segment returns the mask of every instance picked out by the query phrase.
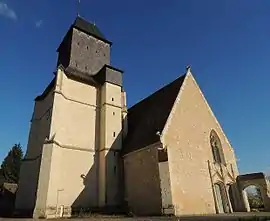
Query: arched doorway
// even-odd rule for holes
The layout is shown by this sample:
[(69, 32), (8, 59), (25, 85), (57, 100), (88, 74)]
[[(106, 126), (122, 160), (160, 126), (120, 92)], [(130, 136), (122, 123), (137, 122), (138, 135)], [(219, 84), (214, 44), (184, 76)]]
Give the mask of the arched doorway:
[(246, 212), (255, 211), (265, 211), (270, 212), (270, 188), (269, 181), (268, 181), (263, 173), (252, 173), (250, 174), (238, 175), (237, 180), (238, 187), (242, 194), (242, 207), (243, 211), (248, 211)]
[(255, 212), (264, 211), (265, 207), (264, 206), (263, 200), (261, 192), (260, 187), (255, 185), (248, 185), (244, 190), (247, 198), (248, 206), (251, 212), (257, 211)]
[(228, 201), (226, 192), (225, 187), (222, 183), (215, 183), (214, 186), (215, 194), (216, 198), (216, 202), (218, 211), (216, 212), (221, 213), (228, 213), (229, 211)]

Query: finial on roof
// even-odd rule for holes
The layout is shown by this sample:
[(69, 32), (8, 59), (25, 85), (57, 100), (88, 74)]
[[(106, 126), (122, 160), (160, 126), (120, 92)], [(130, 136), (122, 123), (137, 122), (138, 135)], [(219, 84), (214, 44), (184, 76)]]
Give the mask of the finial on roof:
[(191, 66), (189, 64), (186, 68), (186, 73), (191, 73)]

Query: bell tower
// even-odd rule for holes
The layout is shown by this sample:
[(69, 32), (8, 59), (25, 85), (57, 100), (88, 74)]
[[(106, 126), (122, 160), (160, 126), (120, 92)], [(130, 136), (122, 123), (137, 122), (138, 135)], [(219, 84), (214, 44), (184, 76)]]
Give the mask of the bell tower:
[(55, 77), (40, 96), (35, 99), (34, 121), (32, 121), (28, 143), (28, 150), (30, 154), (20, 175), (19, 193), (16, 200), (16, 211), (28, 210), (35, 217), (53, 218), (62, 216), (69, 217), (73, 211), (80, 211), (80, 209), (117, 207), (121, 201), (121, 160), (119, 152), (122, 148), (123, 120), (126, 114), (125, 93), (123, 89), (122, 78), (123, 71), (110, 66), (110, 48), (112, 43), (105, 38), (96, 25), (89, 22), (78, 15), (68, 30), (57, 50), (58, 54)]
[(57, 66), (61, 65), (65, 68), (71, 72), (79, 72), (90, 76), (94, 75), (105, 65), (110, 65), (110, 47), (112, 43), (106, 39), (104, 35), (100, 31), (98, 27), (94, 24), (88, 22), (81, 17), (79, 15), (69, 29), (62, 42), (57, 50), (58, 56)]
[(125, 93), (122, 86), (122, 77), (123, 71), (110, 66), (110, 48), (112, 43), (105, 38), (96, 25), (88, 22), (78, 16), (70, 28), (63, 40), (58, 49), (58, 60), (57, 65), (64, 67), (66, 74), (95, 82), (98, 93), (97, 97), (99, 129), (99, 145), (95, 152), (98, 157), (97, 181), (98, 191), (98, 206), (102, 208), (107, 207), (113, 207), (118, 206), (121, 200), (120, 179), (121, 175), (120, 162), (120, 151), (122, 147), (122, 140), (123, 120), (126, 110), (125, 97)]

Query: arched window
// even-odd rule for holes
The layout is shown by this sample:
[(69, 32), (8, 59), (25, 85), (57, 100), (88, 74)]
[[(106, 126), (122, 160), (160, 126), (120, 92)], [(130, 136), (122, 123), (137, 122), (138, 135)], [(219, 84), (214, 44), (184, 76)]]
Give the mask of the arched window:
[(215, 163), (224, 164), (226, 163), (225, 160), (223, 151), (221, 143), (219, 138), (217, 134), (213, 129), (210, 134), (210, 143), (213, 155), (214, 161)]
[(216, 198), (216, 203), (218, 211), (216, 212), (221, 213), (228, 213), (229, 211), (228, 198), (227, 200), (226, 192), (224, 184), (220, 183), (215, 183), (214, 186), (214, 190)]

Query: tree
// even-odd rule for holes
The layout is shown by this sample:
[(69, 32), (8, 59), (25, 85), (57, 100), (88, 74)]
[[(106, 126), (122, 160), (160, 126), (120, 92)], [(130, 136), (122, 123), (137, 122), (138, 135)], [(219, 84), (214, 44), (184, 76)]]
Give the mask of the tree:
[(1, 168), (2, 173), (5, 180), (5, 182), (16, 183), (18, 183), (19, 177), (20, 168), (23, 156), (23, 152), (20, 143), (19, 144), (15, 144), (8, 153), (8, 154), (4, 159), (2, 163)]
[(260, 188), (256, 186), (253, 186), (253, 190), (252, 191), (248, 193), (248, 197), (249, 203), (251, 208), (255, 209), (259, 209), (264, 207), (263, 202), (262, 196), (261, 195)]

